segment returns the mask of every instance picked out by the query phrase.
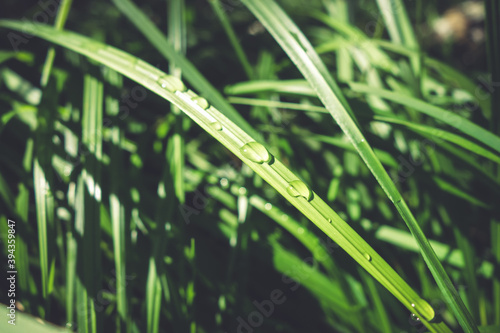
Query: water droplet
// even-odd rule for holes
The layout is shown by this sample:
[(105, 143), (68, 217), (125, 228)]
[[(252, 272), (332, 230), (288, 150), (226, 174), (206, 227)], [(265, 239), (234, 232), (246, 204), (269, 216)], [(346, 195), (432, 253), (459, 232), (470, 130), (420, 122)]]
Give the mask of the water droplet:
[(257, 142), (249, 142), (240, 148), (240, 153), (246, 158), (258, 164), (267, 163), (271, 162), (272, 156), (265, 147), (261, 144)]
[(227, 187), (229, 184), (229, 182), (227, 178), (222, 178), (220, 181), (220, 183), (221, 187), (226, 188), (227, 188)]
[(367, 261), (371, 261), (372, 259), (373, 258), (369, 255), (371, 254), (365, 253), (364, 252), (364, 257)]
[(210, 106), (210, 105), (206, 99), (202, 97), (198, 96), (193, 98), (192, 97), (193, 102), (194, 102), (199, 105), (202, 109), (207, 110)]
[(304, 228), (300, 227), (299, 227), (297, 231), (299, 234), (303, 234), (304, 232)]
[(157, 82), (161, 87), (173, 93), (177, 91), (182, 91), (182, 92), (186, 90), (186, 87), (183, 82), (179, 79), (173, 76), (169, 75), (161, 77), (160, 77)]
[(246, 195), (247, 193), (247, 189), (244, 187), (240, 187), (238, 191), (239, 195)]
[(328, 223), (332, 224), (333, 222), (333, 221), (330, 217), (328, 220)]
[(272, 208), (272, 204), (270, 203), (266, 203), (264, 207), (266, 210), (271, 210)]
[(281, 219), (285, 221), (289, 219), (289, 216), (287, 214), (283, 214), (281, 217)]
[(294, 197), (302, 197), (309, 201), (313, 198), (313, 194), (309, 187), (303, 182), (299, 180), (295, 180), (290, 182), (288, 188), (287, 186), (287, 190), (288, 194)]
[(420, 321), (420, 319), (416, 314), (412, 313), (411, 316), (412, 320), (415, 321)]
[(216, 121), (211, 123), (210, 122), (210, 126), (217, 131), (221, 131), (223, 128), (220, 122)]
[(416, 314), (419, 318), (424, 318), (428, 321), (432, 320), (435, 316), (435, 312), (433, 308), (428, 302), (423, 299), (419, 299), (411, 303), (411, 307), (416, 309), (415, 310)]

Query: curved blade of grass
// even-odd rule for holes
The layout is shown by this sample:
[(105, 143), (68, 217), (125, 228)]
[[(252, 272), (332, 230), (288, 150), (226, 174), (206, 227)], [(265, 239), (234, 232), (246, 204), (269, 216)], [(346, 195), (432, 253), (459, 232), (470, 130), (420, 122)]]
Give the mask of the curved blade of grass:
[(322, 13), (316, 13), (312, 16), (337, 31), (342, 37), (328, 41), (318, 46), (319, 52), (329, 51), (335, 49), (351, 49), (351, 52), (360, 49), (364, 51), (362, 55), (363, 62), (368, 61), (370, 66), (377, 67), (394, 75), (400, 75), (400, 69), (388, 55), (382, 50), (360, 29), (352, 25)]
[[(385, 122), (395, 123), (403, 125), (420, 134), (426, 134), (430, 137), (438, 140), (442, 139), (453, 143), (465, 149), (487, 158), (495, 162), (500, 163), (500, 157), (486, 149), (463, 137), (434, 127), (415, 124), (393, 117), (379, 116), (375, 116), (374, 119)], [(292, 103), (259, 99), (236, 97), (228, 97), (229, 103), (246, 105), (270, 107), (274, 107), (292, 110), (306, 111), (311, 112), (328, 113), (330, 112), (323, 107), (307, 104)], [(315, 138), (321, 138), (321, 141), (342, 144), (343, 148), (355, 150), (350, 144), (334, 138), (325, 136), (312, 136)], [(383, 164), (387, 164), (397, 168), (397, 163), (388, 163), (383, 160), (376, 148), (374, 151)]]
[(445, 141), (436, 140), (435, 143), (439, 146), (445, 151), (456, 157), (466, 164), (473, 168), (482, 178), (480, 179), (487, 185), (493, 189), (499, 191), (500, 183), (491, 172), (487, 170), (481, 165), (477, 159), (471, 158), (470, 154), (463, 150), (456, 147), (456, 146)]
[[(270, 154), (266, 148), (255, 140), (216, 109), (208, 104), (191, 90), (187, 90), (181, 81), (136, 58), (131, 55), (112, 47), (71, 32), (60, 32), (41, 24), (33, 24), (28, 27), (20, 22), (8, 20), (0, 20), (0, 26), (24, 31), (65, 47), (90, 58), (108, 67), (141, 84), (148, 89), (179, 107), (187, 115), (234, 154), (243, 161), (340, 246), (354, 259), (397, 298), (407, 309), (415, 313), (432, 332), (450, 332), (446, 325), (427, 322), (435, 317), (435, 312), (428, 302), (419, 297), (376, 251), (372, 248), (315, 193), (282, 163)], [(403, 215), (409, 208), (398, 206)]]
[(181, 69), (186, 80), (195, 88), (201, 92), (206, 98), (229, 118), (247, 132), (257, 139), (261, 139), (260, 135), (224, 98), (192, 64), (188, 59), (174, 49), (171, 44), (165, 36), (139, 8), (131, 0), (112, 0), (117, 7), (136, 27), (164, 57)]
[(438, 177), (433, 177), (434, 182), (436, 183), (438, 187), (442, 189), (442, 190), (451, 194), (455, 196), (463, 199), (473, 204), (487, 209), (491, 208), (490, 206), (479, 199), (475, 198), (475, 197), (468, 194), (459, 188), (442, 179)]
[[(424, 64), (427, 68), (432, 70), (452, 87), (456, 87), (468, 91), (475, 101), (480, 107), (486, 118), (489, 118), (491, 113), (491, 97), (489, 93), (481, 92), (480, 86), (468, 77), (447, 64), (435, 59), (425, 56), (423, 60)], [(419, 55), (419, 53), (400, 45), (383, 40), (372, 40), (372, 42), (389, 51), (410, 57)], [(490, 86), (489, 89), (493, 89)]]
[(316, 91), (319, 97), (343, 131), (349, 138), (366, 164), (397, 209), (422, 249), (422, 254), (441, 291), (446, 299), (462, 327), (468, 332), (478, 332), (473, 319), (459, 295), (416, 220), (396, 187), (351, 117), (344, 100), (338, 97), (339, 91), (332, 88), (330, 84), (333, 79), (307, 39), (299, 29), (273, 0), (241, 0), (245, 5), (252, 11), (277, 41)]
[[(418, 252), (419, 250), (418, 245), (410, 233), (406, 231), (385, 225), (379, 227), (375, 232), (375, 238), (402, 249), (408, 250), (414, 252)], [(458, 268), (465, 268), (466, 263), (463, 253), (458, 249), (453, 249), (447, 244), (441, 243), (435, 240), (429, 240), (435, 250), (440, 260), (444, 260), (447, 264), (452, 265)], [(493, 264), (485, 260), (478, 266), (477, 273), (487, 279), (491, 279), (493, 272)]]
[(457, 129), (490, 147), (499, 152), (500, 152), (500, 138), (494, 134), (464, 118), (452, 112), (430, 104), (416, 98), (387, 90), (374, 88), (363, 84), (353, 82), (349, 84), (353, 91), (363, 93), (376, 95), (399, 104), (404, 105), (418, 111), (428, 115), (434, 118), (442, 121), (448, 125)]
[(428, 136), (432, 137), (436, 137), (436, 139), (442, 139), (450, 142), (465, 149), (477, 154), (497, 163), (500, 163), (500, 156), (499, 156), (488, 150), (463, 137), (437, 128), (429, 126), (421, 125), (409, 122), (395, 118), (379, 116), (375, 116), (374, 119), (385, 122), (398, 124), (403, 125), (414, 131), (418, 133), (430, 135)]

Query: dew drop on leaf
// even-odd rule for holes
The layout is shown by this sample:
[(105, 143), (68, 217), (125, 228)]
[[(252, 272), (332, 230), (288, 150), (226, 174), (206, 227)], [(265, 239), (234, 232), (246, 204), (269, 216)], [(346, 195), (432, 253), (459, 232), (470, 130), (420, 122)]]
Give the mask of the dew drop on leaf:
[(295, 180), (290, 182), (288, 188), (287, 186), (287, 190), (288, 194), (294, 197), (302, 197), (309, 201), (312, 199), (313, 194), (309, 187), (303, 182), (299, 180)]
[(210, 126), (217, 131), (221, 131), (223, 128), (220, 122), (216, 121), (211, 123), (210, 122)]
[(240, 147), (240, 153), (246, 158), (256, 163), (260, 164), (264, 163), (268, 163), (272, 160), (272, 156), (265, 147), (261, 144), (257, 142), (250, 142)]
[(173, 93), (177, 91), (185, 91), (186, 87), (183, 82), (179, 79), (173, 76), (169, 75), (161, 77), (160, 77), (157, 82), (161, 87)]
[(202, 97), (196, 96), (198, 97), (194, 97), (192, 100), (203, 109), (206, 110), (210, 107), (210, 105), (206, 99)]

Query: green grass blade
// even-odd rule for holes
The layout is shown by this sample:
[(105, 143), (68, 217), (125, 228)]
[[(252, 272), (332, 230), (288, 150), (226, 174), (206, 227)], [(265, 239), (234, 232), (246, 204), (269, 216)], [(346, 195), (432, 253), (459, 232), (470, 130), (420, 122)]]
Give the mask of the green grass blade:
[(495, 154), (479, 145), (463, 137), (434, 127), (416, 124), (406, 121), (395, 118), (389, 117), (379, 116), (375, 116), (374, 119), (379, 120), (385, 122), (399, 124), (403, 125), (417, 133), (424, 134), (428, 135), (432, 140), (445, 140), (463, 148), (473, 153), (475, 153), (497, 163), (500, 163), (500, 156)]
[(77, 240), (75, 237), (76, 233), (72, 225), (67, 233), (66, 238), (67, 245), (66, 268), (66, 279), (65, 283), (66, 289), (66, 322), (68, 323), (69, 329), (73, 327), (75, 321), (74, 316), (75, 306), (75, 291), (76, 281), (77, 259)]
[(162, 288), (161, 284), (160, 279), (157, 273), (155, 260), (155, 256), (151, 256), (149, 263), (149, 269), (146, 290), (146, 308), (147, 328), (146, 332), (151, 333), (158, 333), (159, 331), (160, 309), (162, 292)]
[(412, 50), (418, 50), (418, 43), (406, 10), (404, 4), (401, 0), (376, 0), (385, 22), (388, 31), (392, 41), (397, 44), (400, 44)]
[(500, 152), (500, 138), (494, 134), (464, 118), (452, 112), (430, 104), (416, 98), (406, 95), (386, 90), (374, 88), (358, 83), (350, 83), (350, 86), (353, 91), (363, 93), (376, 95), (383, 98), (408, 107), (444, 122), (448, 125), (457, 129), (499, 152)]
[(102, 135), (103, 113), (103, 83), (88, 73), (84, 77), (84, 91), (82, 113), (82, 142), (89, 153), (84, 162), (84, 167), (79, 177), (77, 194), (75, 227), (79, 242), (78, 246), (77, 295), (77, 302), (80, 309), (77, 309), (79, 331), (94, 333), (98, 331), (100, 324), (99, 315), (103, 310), (96, 307), (98, 294), (101, 282), (100, 232), (101, 228), (100, 208), (101, 198), (101, 181), (100, 172), (102, 160)]
[[(72, 0), (62, 0), (59, 6), (58, 12), (56, 16), (56, 20), (54, 25), (57, 30), (62, 30), (66, 21), (70, 8), (71, 8)], [(48, 51), (44, 65), (42, 70), (41, 83), (42, 88), (47, 85), (52, 67), (55, 57), (55, 49), (51, 47)]]
[(307, 111), (323, 113), (330, 113), (323, 107), (307, 104), (291, 103), (276, 101), (260, 99), (249, 98), (235, 97), (229, 97), (228, 101), (233, 104), (238, 104), (256, 106), (260, 106), (272, 108), (280, 108), (292, 110)]
[(44, 298), (47, 298), (52, 289), (51, 285), (49, 283), (50, 265), (49, 260), (48, 227), (47, 209), (46, 198), (46, 190), (49, 186), (46, 180), (45, 174), (37, 159), (35, 159), (33, 168), (34, 184), (38, 231), (38, 238), (40, 253), (40, 264), (42, 280), (42, 293)]
[[(94, 41), (74, 33), (57, 31), (44, 25), (37, 24), (28, 29), (30, 33), (75, 51), (111, 68), (133, 80), (140, 83), (150, 90), (177, 106), (207, 132), (219, 141), (235, 155), (243, 161), (339, 245), (356, 261), (395, 296), (407, 309), (417, 314), (428, 327), (437, 332), (450, 332), (444, 325), (426, 322), (434, 318), (435, 313), (432, 307), (412, 290), (402, 278), (344, 221), (314, 192), (281, 162), (269, 153), (265, 147), (232, 122), (219, 111), (186, 87), (177, 78), (167, 75), (156, 68), (120, 50)], [(18, 29), (26, 28), (23, 24), (15, 21), (1, 20), (0, 26)], [(408, 212), (408, 208), (400, 206), (405, 203), (397, 202), (397, 207), (401, 210), (401, 214)]]
[[(170, 170), (174, 184), (174, 189), (179, 203), (183, 204), (185, 200), (184, 180), (185, 158), (185, 146), (183, 124), (185, 119), (178, 108), (172, 104), (172, 110), (175, 115), (175, 132), (172, 138), (172, 148), (167, 160), (170, 165)], [(169, 22), (168, 37), (176, 52), (184, 55), (186, 47), (186, 31), (184, 0), (175, 0), (169, 2)], [(178, 67), (173, 62), (170, 66), (170, 74), (180, 79), (182, 74), (182, 68)]]
[[(397, 44), (404, 45), (407, 49), (418, 51), (419, 49), (419, 44), (417, 40), (404, 3), (402, 0), (377, 0), (377, 2), (387, 27), (392, 41)], [(420, 56), (416, 55), (410, 58), (413, 70), (416, 77), (421, 81), (421, 75)]]
[(52, 291), (55, 265), (54, 247), (56, 238), (54, 231), (55, 224), (54, 217), (54, 199), (52, 191), (53, 183), (51, 160), (53, 146), (52, 142), (53, 128), (53, 112), (54, 96), (58, 96), (54, 92), (54, 85), (50, 84), (47, 88), (38, 109), (35, 148), (35, 156), (33, 160), (33, 177), (37, 218), (39, 246), (40, 264), (42, 279), (42, 295), (46, 300)]
[[(125, 173), (123, 169), (123, 165), (124, 157), (120, 145), (123, 139), (123, 132), (119, 125), (115, 125), (110, 129), (111, 133), (110, 163), (109, 167), (111, 171), (109, 176), (110, 180), (110, 193), (109, 197), (110, 217), (112, 225), (113, 245), (114, 259), (116, 275), (116, 297), (118, 317), (117, 322), (117, 331), (122, 332), (130, 332), (129, 320), (127, 290), (127, 283), (126, 278), (127, 274), (126, 263), (127, 260), (126, 251), (127, 246), (126, 237), (128, 233), (125, 205), (119, 195), (124, 192), (121, 184)], [(106, 101), (106, 112), (109, 117), (116, 117), (119, 113), (119, 101), (108, 94), (105, 99)], [(122, 77), (117, 73), (113, 71), (108, 71), (105, 75), (107, 79), (113, 87), (122, 88)]]
[(219, 0), (209, 0), (209, 2), (221, 23), (236, 54), (245, 71), (246, 74), (249, 79), (253, 79), (253, 70), (251, 65), (241, 44), (232, 27), (228, 17), (223, 9)]
[(302, 80), (282, 80), (278, 81), (272, 80), (254, 80), (247, 82), (243, 82), (232, 85), (225, 88), (225, 93), (232, 95), (237, 95), (264, 92), (272, 92), (294, 94), (298, 94), (306, 96), (317, 97), (316, 93), (306, 81)]
[(377, 289), (377, 285), (375, 284), (373, 279), (363, 270), (359, 270), (362, 279), (367, 289), (374, 307), (377, 319), (379, 324), (378, 327), (379, 331), (383, 333), (391, 333), (392, 331), (390, 323), (389, 315), (386, 310), (383, 304), (379, 293)]
[(343, 131), (347, 135), (370, 170), (395, 206), (422, 249), (422, 254), (441, 291), (451, 307), (461, 326), (468, 332), (477, 332), (477, 328), (472, 317), (463, 303), (442, 265), (436, 256), (423, 232), (396, 187), (367, 142), (352, 118), (344, 100), (338, 98), (339, 93), (338, 89), (332, 89), (330, 82), (334, 81), (323, 65), (318, 67), (318, 63), (322, 63), (312, 46), (298, 28), (279, 7), (273, 1), (254, 0), (256, 1), (243, 0), (244, 4), (253, 12), (278, 42), (312, 86), (317, 92), (319, 97)]

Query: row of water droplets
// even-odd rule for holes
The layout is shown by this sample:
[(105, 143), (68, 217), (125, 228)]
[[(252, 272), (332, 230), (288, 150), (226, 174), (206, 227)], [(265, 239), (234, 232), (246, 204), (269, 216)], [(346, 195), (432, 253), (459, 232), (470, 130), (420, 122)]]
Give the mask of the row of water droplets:
[[(181, 80), (173, 76), (168, 75), (156, 78), (156, 82), (164, 89), (175, 94), (187, 103), (196, 105), (198, 112), (208, 120), (213, 130), (220, 131), (224, 130), (222, 124), (213, 117), (207, 110), (211, 107), (207, 100), (189, 91)], [(261, 164), (273, 164), (274, 158), (264, 146), (257, 142), (253, 141), (241, 145), (240, 152), (244, 157), (254, 163)], [(297, 179), (288, 182), (286, 190), (289, 195), (295, 198), (301, 198), (309, 202), (313, 199), (314, 195), (311, 189), (302, 181)], [(423, 313), (432, 313), (423, 317), (430, 321), (434, 316), (434, 312), (431, 306), (423, 299), (419, 299), (415, 302), (411, 303), (412, 308), (417, 312)], [(367, 252), (361, 254), (366, 261), (371, 262), (373, 257)], [(326, 218), (329, 224), (333, 226), (333, 220), (330, 218)], [(265, 209), (271, 209), (272, 205), (267, 203)], [(366, 141), (362, 139), (356, 144), (362, 144)], [(427, 311), (417, 311), (426, 307)], [(418, 318), (415, 313), (413, 317)], [(227, 134), (232, 133), (227, 130)], [(235, 136), (233, 133), (233, 140), (234, 141)], [(238, 141), (243, 142), (240, 138)]]
[[(273, 161), (273, 157), (263, 145), (257, 142), (250, 142), (241, 147), (240, 151), (244, 157), (255, 163), (261, 164), (266, 163), (270, 163)], [(286, 190), (289, 195), (296, 198), (302, 198), (309, 202), (312, 200), (314, 195), (310, 188), (301, 180), (294, 180), (289, 182)], [(411, 307), (417, 312), (429, 314), (429, 315), (423, 317), (430, 321), (434, 316), (434, 312), (431, 306), (423, 299), (417, 299), (417, 301), (411, 303)], [(366, 252), (362, 252), (361, 254), (365, 261), (372, 262), (372, 256)], [(272, 205), (268, 202), (264, 209), (271, 209)], [(333, 221), (331, 218), (327, 218), (329, 224), (333, 226)], [(414, 318), (418, 318), (417, 314), (413, 314)], [(423, 312), (417, 311), (421, 309), (426, 309)], [(315, 207), (311, 205), (311, 207)]]
[(197, 95), (191, 91), (189, 91), (183, 82), (177, 77), (170, 75), (166, 75), (157, 69), (137, 58), (122, 51), (109, 46), (96, 51), (100, 56), (119, 64), (123, 67), (133, 68), (137, 72), (141, 73), (141, 79), (145, 76), (148, 77), (146, 81), (155, 82), (162, 88), (176, 95), (185, 102), (193, 106), (197, 109), (199, 115), (202, 115), (209, 123), (212, 128), (217, 131), (222, 131), (223, 127), (221, 123), (219, 122), (207, 111), (210, 107), (210, 105), (206, 99)]
[(206, 124), (207, 121), (210, 128), (218, 132), (224, 133), (224, 136), (231, 142), (241, 146), (247, 141), (246, 138), (239, 136), (238, 133), (228, 130), (224, 131), (224, 127), (222, 123), (214, 117), (212, 107), (206, 99), (187, 89), (183, 82), (179, 79), (173, 76), (168, 75), (164, 75), (156, 79), (157, 84), (169, 92), (173, 93), (187, 104), (195, 108), (198, 112), (193, 116), (197, 117), (201, 116)]

